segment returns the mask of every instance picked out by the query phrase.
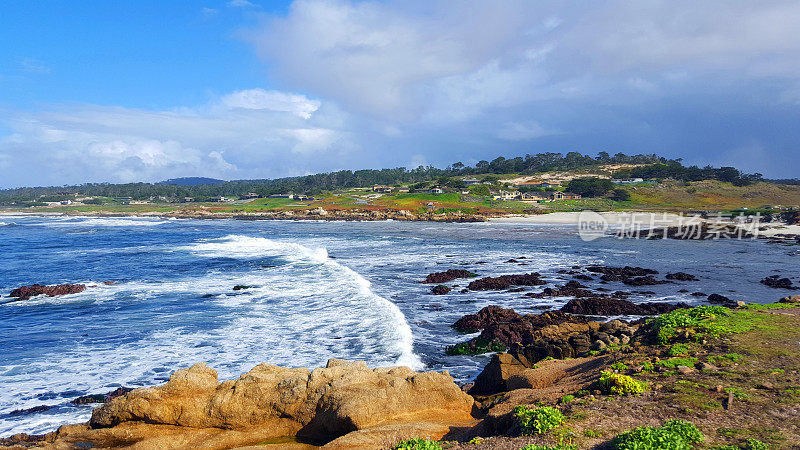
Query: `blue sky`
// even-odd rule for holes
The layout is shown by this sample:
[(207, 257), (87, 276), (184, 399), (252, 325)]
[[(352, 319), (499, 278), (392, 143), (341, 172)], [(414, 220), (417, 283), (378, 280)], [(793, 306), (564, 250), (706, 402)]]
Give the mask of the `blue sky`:
[(718, 1), (609, 1), (559, 2), (512, 0), (502, 2), (302, 0), (291, 2), (237, 1), (7, 2), (0, 3), (0, 187), (98, 182), (156, 181), (182, 176), (207, 176), (228, 179), (281, 177), (349, 168), (437, 165), (548, 151), (655, 153), (697, 164), (730, 165), (772, 177), (799, 177), (800, 143), (800, 3), (793, 1), (740, 2)]

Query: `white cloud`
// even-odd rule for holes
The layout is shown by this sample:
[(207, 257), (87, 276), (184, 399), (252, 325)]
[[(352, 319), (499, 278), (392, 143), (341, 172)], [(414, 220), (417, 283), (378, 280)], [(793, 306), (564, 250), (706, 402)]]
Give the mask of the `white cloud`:
[[(324, 109), (320, 103), (299, 95), (255, 89), (232, 93), (201, 107), (167, 111), (156, 111), (92, 105), (63, 105), (39, 112), (0, 111), (0, 119), (13, 133), (0, 139), (0, 173), (5, 185), (21, 182), (26, 173), (37, 172), (36, 184), (55, 184), (106, 181), (117, 182), (140, 181), (158, 181), (179, 176), (208, 176), (220, 178), (254, 178), (275, 177), (326, 169), (337, 158), (357, 147), (348, 141), (348, 132), (330, 125), (345, 123), (346, 119), (334, 108)], [(311, 159), (297, 159), (297, 153)]]
[(247, 0), (232, 0), (227, 3), (229, 7), (251, 7), (255, 6), (254, 4)]
[(309, 119), (312, 115), (320, 106), (320, 102), (316, 100), (311, 100), (303, 95), (292, 94), (276, 91), (269, 91), (262, 89), (251, 89), (232, 93), (222, 98), (221, 103), (227, 107), (232, 109), (237, 108), (257, 110), (261, 109), (275, 111), (289, 112), (305, 119)]
[(32, 58), (26, 58), (21, 60), (19, 64), (23, 71), (34, 74), (47, 74), (51, 72), (51, 68), (42, 61)]

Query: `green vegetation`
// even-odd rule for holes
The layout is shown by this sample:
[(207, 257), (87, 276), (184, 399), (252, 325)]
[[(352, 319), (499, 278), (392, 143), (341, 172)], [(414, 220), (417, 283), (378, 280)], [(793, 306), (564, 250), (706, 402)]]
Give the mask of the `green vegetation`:
[(602, 196), (609, 192), (614, 186), (610, 179), (604, 179), (593, 177), (571, 179), (566, 187), (567, 191), (579, 194), (586, 197), (597, 197)]
[(680, 366), (692, 367), (698, 362), (698, 358), (673, 358), (665, 360), (658, 361), (657, 365), (665, 367), (670, 369), (674, 369)]
[(606, 371), (603, 371), (599, 381), (599, 385), (602, 391), (608, 394), (622, 395), (639, 394), (644, 392), (647, 388), (646, 382), (637, 381), (629, 376)]
[(627, 365), (622, 362), (616, 362), (609, 367), (612, 369), (618, 371), (624, 371), (630, 369)]
[(472, 340), (464, 342), (451, 346), (446, 347), (445, 351), (447, 355), (451, 356), (464, 355), (476, 355), (485, 353), (506, 352), (506, 346), (496, 340), (490, 341), (480, 338), (476, 338)]
[(613, 201), (622, 202), (630, 201), (631, 197), (630, 193), (626, 190), (621, 188), (617, 188), (612, 190), (610, 197)]
[(399, 443), (392, 448), (395, 450), (442, 450), (442, 446), (438, 442), (430, 440), (426, 438), (416, 438), (412, 439), (406, 440)]
[(652, 321), (653, 330), (659, 343), (666, 344), (675, 338), (679, 328), (692, 328), (701, 333), (718, 334), (724, 331), (716, 323), (715, 319), (721, 316), (730, 314), (730, 310), (721, 306), (702, 305), (697, 307), (686, 309), (679, 309), (662, 315)]
[(562, 404), (567, 403), (574, 401), (575, 397), (574, 395), (568, 394), (561, 397), (560, 401)]
[(519, 422), (522, 429), (522, 433), (527, 435), (534, 434), (543, 434), (561, 425), (563, 418), (561, 411), (555, 408), (545, 406), (536, 408), (530, 408), (523, 405), (519, 405), (512, 411)]
[(678, 343), (680, 344), (675, 344), (671, 346), (668, 352), (668, 356), (672, 357), (688, 355), (690, 349), (687, 344)]
[(746, 186), (762, 179), (762, 174), (757, 174), (747, 175), (732, 167), (713, 168), (709, 166), (702, 168), (695, 166), (684, 167), (679, 161), (673, 161), (669, 162), (621, 170), (614, 174), (621, 178), (663, 179), (668, 178), (684, 181), (715, 180), (732, 183), (735, 186)]
[(688, 450), (692, 448), (692, 444), (701, 443), (704, 439), (702, 433), (691, 423), (680, 420), (670, 420), (660, 427), (643, 426), (616, 436), (611, 442), (611, 447), (618, 450)]
[(755, 439), (748, 439), (746, 443), (742, 448), (744, 450), (769, 450), (770, 446), (765, 443)]
[(577, 450), (577, 446), (573, 445), (558, 444), (553, 446), (549, 445), (529, 444), (525, 446), (520, 450)]

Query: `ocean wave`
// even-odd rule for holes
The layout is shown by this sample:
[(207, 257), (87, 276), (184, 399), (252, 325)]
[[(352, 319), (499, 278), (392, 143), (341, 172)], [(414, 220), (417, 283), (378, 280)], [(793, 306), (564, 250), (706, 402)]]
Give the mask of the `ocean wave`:
[(155, 226), (170, 223), (166, 220), (143, 218), (87, 218), (61, 217), (56, 220), (50, 219), (45, 222), (35, 223), (32, 225), (42, 225), (52, 227), (126, 227)]

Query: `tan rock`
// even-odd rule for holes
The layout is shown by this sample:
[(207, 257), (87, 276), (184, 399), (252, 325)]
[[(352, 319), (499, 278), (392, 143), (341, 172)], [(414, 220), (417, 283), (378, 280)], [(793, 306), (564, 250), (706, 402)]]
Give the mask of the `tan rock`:
[[(436, 422), (441, 430), (450, 423), (471, 422), (472, 398), (460, 390), (447, 373), (426, 372), (418, 373), (404, 367), (369, 369), (364, 362), (330, 360), (327, 366), (310, 372), (304, 368), (289, 369), (267, 364), (260, 364), (236, 380), (218, 383), (216, 371), (201, 364), (176, 371), (164, 386), (137, 389), (115, 399), (95, 410), (90, 423), (94, 429), (82, 432), (88, 435), (87, 440), (108, 442), (124, 438), (146, 448), (229, 448), (233, 445), (250, 445), (275, 437), (299, 434), (314, 439), (328, 440), (356, 431), (391, 425), (428, 422)], [(140, 435), (132, 431), (139, 430), (135, 423), (170, 431), (160, 441), (145, 432)], [(210, 446), (196, 446), (201, 442), (211, 442)], [(381, 434), (375, 430), (363, 436)]]
[(779, 302), (782, 303), (800, 303), (800, 295), (791, 295), (793, 296), (788, 296), (780, 299)]

